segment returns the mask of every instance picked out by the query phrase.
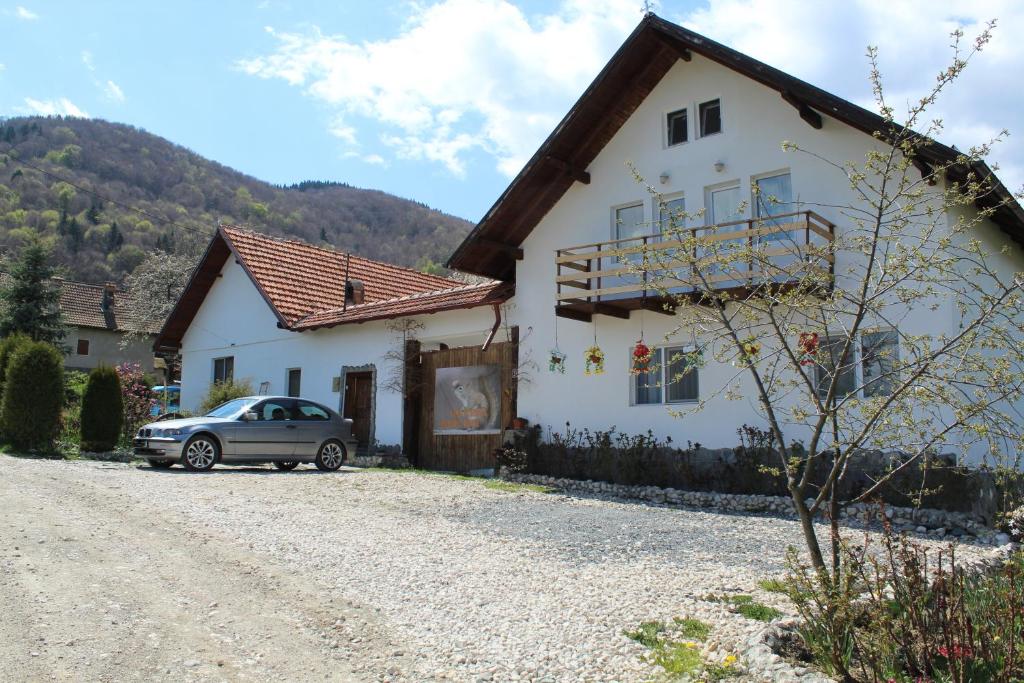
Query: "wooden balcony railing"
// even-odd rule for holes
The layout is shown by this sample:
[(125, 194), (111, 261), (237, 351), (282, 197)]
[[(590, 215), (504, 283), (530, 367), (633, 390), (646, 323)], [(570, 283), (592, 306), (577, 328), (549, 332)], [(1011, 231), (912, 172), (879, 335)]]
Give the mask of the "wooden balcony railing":
[[(586, 319), (593, 313), (604, 313), (623, 317), (649, 300), (659, 300), (666, 291), (672, 294), (711, 289), (747, 289), (766, 282), (786, 284), (811, 271), (834, 276), (834, 258), (829, 247), (835, 236), (835, 225), (811, 210), (769, 217), (749, 219), (721, 224), (713, 228), (697, 227), (684, 230), (568, 247), (556, 250), (556, 312), (567, 317)], [(745, 240), (744, 248), (738, 250), (735, 260), (723, 259), (722, 249)], [(683, 248), (688, 252), (684, 258), (680, 253)]]

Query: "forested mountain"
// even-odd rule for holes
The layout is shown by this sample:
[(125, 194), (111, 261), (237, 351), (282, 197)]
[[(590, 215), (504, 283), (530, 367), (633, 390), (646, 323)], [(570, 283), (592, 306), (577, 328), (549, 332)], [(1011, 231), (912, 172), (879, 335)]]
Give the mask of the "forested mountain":
[(444, 260), (471, 227), (467, 221), (433, 210), (425, 205), (381, 192), (331, 182), (309, 181), (286, 187), (274, 186), (238, 172), (135, 127), (98, 120), (54, 117), (25, 117), (0, 120), (0, 248), (7, 252), (33, 233), (52, 239), (56, 258), (68, 277), (88, 281), (123, 280), (152, 250), (178, 251), (204, 244), (219, 222), (240, 224), (262, 232), (291, 237), (402, 265), (423, 267)]

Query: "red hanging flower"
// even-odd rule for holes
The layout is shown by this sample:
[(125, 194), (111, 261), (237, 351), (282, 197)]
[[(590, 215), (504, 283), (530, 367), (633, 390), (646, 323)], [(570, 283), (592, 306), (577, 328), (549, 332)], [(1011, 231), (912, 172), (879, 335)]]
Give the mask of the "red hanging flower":
[(636, 343), (633, 349), (632, 356), (632, 360), (631, 373), (637, 375), (644, 373), (648, 371), (650, 362), (652, 357), (652, 352), (650, 348), (646, 346), (641, 338)]
[(817, 362), (815, 359), (819, 346), (819, 336), (817, 332), (803, 332), (799, 334), (798, 347), (801, 353), (800, 364), (804, 366), (813, 365)]

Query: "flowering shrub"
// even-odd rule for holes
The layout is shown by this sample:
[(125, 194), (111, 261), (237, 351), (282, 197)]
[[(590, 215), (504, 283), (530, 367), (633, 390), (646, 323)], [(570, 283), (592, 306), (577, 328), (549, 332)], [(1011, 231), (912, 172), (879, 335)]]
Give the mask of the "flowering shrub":
[(126, 440), (131, 438), (142, 424), (150, 421), (152, 407), (156, 404), (156, 400), (139, 363), (124, 363), (116, 367), (117, 374), (120, 380), (124, 416), (123, 427), (123, 435)]
[(803, 619), (800, 634), (813, 661), (828, 673), (845, 681), (906, 683), (928, 681), (1012, 683), (1024, 679), (1024, 554), (1019, 552), (993, 574), (970, 574), (958, 563), (953, 545), (936, 552), (895, 534), (886, 526), (881, 549), (875, 553), (867, 545), (842, 544), (838, 576), (820, 574), (790, 558), (789, 594)]

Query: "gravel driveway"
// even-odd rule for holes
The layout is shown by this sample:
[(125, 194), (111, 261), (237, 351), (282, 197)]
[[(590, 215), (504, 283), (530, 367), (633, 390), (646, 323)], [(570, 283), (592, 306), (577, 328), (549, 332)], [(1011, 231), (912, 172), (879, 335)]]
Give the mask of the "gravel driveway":
[(417, 473), (346, 469), (329, 475), (304, 466), (290, 474), (268, 469), (217, 468), (207, 475), (108, 463), (31, 460), (0, 456), (0, 493), (6, 518), (0, 528), (0, 680), (71, 679), (108, 680), (458, 680), (645, 681), (658, 674), (642, 657), (644, 649), (621, 634), (645, 620), (692, 616), (712, 622), (712, 637), (728, 642), (757, 626), (704, 596), (738, 590), (780, 607), (778, 599), (757, 589), (757, 579), (781, 574), (787, 545), (801, 543), (796, 523), (782, 519), (673, 509), (526, 491), (489, 490), (481, 481)]

